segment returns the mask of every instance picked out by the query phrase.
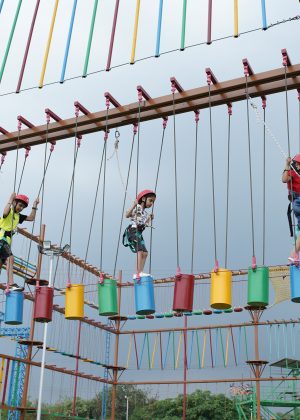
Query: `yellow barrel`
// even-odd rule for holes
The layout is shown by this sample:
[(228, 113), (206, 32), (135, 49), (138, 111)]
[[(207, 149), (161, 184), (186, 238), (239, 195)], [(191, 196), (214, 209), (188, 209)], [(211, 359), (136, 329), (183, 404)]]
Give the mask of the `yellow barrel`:
[(71, 320), (81, 320), (84, 316), (84, 284), (71, 284), (71, 286), (66, 289), (65, 312), (65, 318)]
[(211, 307), (215, 309), (222, 309), (222, 310), (230, 308), (232, 306), (231, 299), (232, 274), (232, 272), (224, 268), (219, 268), (218, 272), (211, 271)]

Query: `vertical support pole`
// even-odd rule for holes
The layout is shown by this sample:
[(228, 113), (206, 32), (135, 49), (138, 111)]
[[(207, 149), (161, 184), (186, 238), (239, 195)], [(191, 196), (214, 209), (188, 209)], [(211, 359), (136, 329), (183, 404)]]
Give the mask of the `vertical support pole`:
[[(118, 370), (114, 368), (113, 375), (112, 395), (111, 408), (111, 420), (115, 420), (116, 407), (116, 396), (117, 388), (118, 374)], [(120, 320), (119, 317), (116, 321), (116, 334), (115, 343), (114, 362), (114, 366), (118, 366), (118, 360), (119, 342), (120, 324)], [(122, 275), (122, 271), (119, 271), (118, 281), (119, 285), (118, 290), (118, 315), (120, 318), (121, 301), (121, 297)]]
[[(39, 394), (38, 399), (37, 416), (37, 420), (41, 419), (42, 397), (43, 385), (45, 366), (46, 351), (47, 337), (48, 323), (44, 323), (44, 328), (43, 342), (42, 355), (40, 373)], [(54, 255), (52, 252), (50, 256), (49, 273), (49, 287), (53, 286), (52, 285), (52, 277), (53, 265)]]
[(10, 363), (10, 359), (7, 359), (6, 368), (4, 383), (2, 398), (2, 405), (6, 404), (5, 403), (6, 391), (7, 390), (8, 376)]
[(186, 410), (187, 390), (187, 317), (188, 316), (184, 315), (184, 378), (183, 397), (183, 414), (182, 419), (185, 420), (186, 420)]
[[(257, 310), (253, 310), (254, 320), (254, 325), (255, 355), (255, 360), (260, 360), (259, 351), (259, 344), (258, 327), (258, 323), (259, 319)], [(256, 382), (256, 413), (256, 418), (257, 420), (261, 420), (260, 399), (260, 382), (258, 379)], [(261, 375), (260, 374), (260, 366), (256, 365), (255, 368), (255, 377), (259, 379)]]
[(212, 26), (212, 0), (208, 0), (208, 21), (207, 38), (207, 43), (208, 45), (211, 44), (212, 40), (211, 38)]
[[(30, 369), (31, 365), (27, 362), (26, 366), (24, 382), (24, 386), (22, 399), (21, 408), (26, 408), (27, 399), (29, 383), (30, 375)], [(29, 340), (32, 342), (34, 338), (35, 321), (34, 320), (34, 307), (33, 305), (32, 310), (30, 330), (30, 335)], [(36, 278), (39, 279), (41, 274), (42, 260), (42, 255), (43, 254), (39, 253), (38, 258), (36, 272)], [(44, 240), (45, 236), (45, 225), (42, 223), (41, 227), (39, 239), (40, 244), (42, 244)], [(28, 348), (27, 361), (31, 362), (32, 352), (32, 344), (29, 344)], [(22, 409), (20, 419), (25, 420), (25, 411)]]
[[(75, 372), (77, 374), (78, 373), (79, 363), (80, 350), (81, 330), (81, 321), (79, 320), (78, 328), (77, 341), (76, 359), (76, 363)], [(76, 406), (77, 392), (78, 376), (76, 374), (75, 378), (74, 390), (73, 399), (72, 412), (72, 416), (75, 417)]]

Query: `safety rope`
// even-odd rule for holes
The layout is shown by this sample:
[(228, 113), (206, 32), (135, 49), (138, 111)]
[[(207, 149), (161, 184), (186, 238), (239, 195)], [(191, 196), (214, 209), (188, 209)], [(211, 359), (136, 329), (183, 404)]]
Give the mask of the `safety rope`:
[(134, 143), (138, 128), (137, 124), (133, 124), (133, 134), (131, 148), (130, 154), (128, 171), (127, 176), (125, 187), (124, 197), (123, 202), (122, 208), (120, 225), (118, 239), (117, 243), (117, 247), (115, 259), (113, 274), (113, 277), (115, 277), (117, 263), (119, 250), (120, 241), (122, 229), (122, 225), (124, 216), (125, 204), (126, 202), (127, 192), (129, 180), (131, 166), (133, 151)]
[(216, 224), (216, 220), (215, 197), (215, 190), (214, 167), (214, 161), (213, 156), (214, 158), (213, 147), (213, 140), (212, 121), (212, 117), (211, 94), (211, 75), (207, 73), (207, 79), (209, 95), (209, 119), (210, 141), (211, 163), (211, 168), (212, 190), (212, 198), (213, 218), (213, 222), (214, 244), (214, 252), (215, 264), (214, 271), (217, 272), (219, 267), (217, 255), (217, 247)]
[(227, 268), (228, 258), (228, 231), (229, 209), (229, 193), (230, 171), (230, 151), (231, 129), (231, 125), (232, 109), (232, 105), (230, 102), (228, 105), (227, 103), (228, 119), (228, 125), (227, 146), (227, 179), (226, 186), (227, 184), (226, 191), (226, 212), (225, 233), (225, 268)]
[(46, 163), (47, 151), (48, 139), (49, 131), (50, 115), (47, 111), (46, 114), (46, 135), (44, 151), (44, 158), (43, 171), (43, 175), (41, 187), (41, 201), (40, 220), (40, 233), (41, 231), (43, 217), (44, 201), (45, 179)]
[(193, 273), (194, 269), (194, 261), (195, 229), (195, 220), (196, 204), (196, 200), (197, 178), (197, 172), (198, 150), (198, 127), (200, 111), (196, 109), (195, 114), (195, 142), (194, 163), (194, 177), (193, 198), (193, 206), (192, 227), (192, 242), (191, 263), (191, 273)]
[(247, 122), (247, 129), (248, 151), (249, 173), (249, 178), (250, 200), (251, 223), (252, 252), (252, 269), (256, 269), (257, 265), (256, 266), (255, 248), (254, 225), (254, 219), (253, 198), (253, 194), (252, 175), (251, 152), (251, 141), (250, 124), (249, 107), (248, 84), (248, 68), (246, 67), (244, 71), (245, 77), (245, 83), (246, 87), (245, 91), (246, 95), (246, 100)]
[(19, 193), (23, 177), (26, 164), (28, 156), (29, 156), (30, 148), (30, 146), (25, 148), (25, 152), (23, 164), (20, 177), (18, 186), (17, 190), (17, 194)]
[(178, 211), (178, 196), (177, 173), (177, 167), (176, 144), (176, 124), (175, 101), (175, 84), (172, 82), (171, 90), (172, 94), (172, 98), (173, 120), (173, 136), (174, 158), (174, 170), (175, 192), (175, 212), (176, 234), (176, 255), (177, 269), (176, 274), (178, 277), (181, 273), (179, 255), (179, 234)]
[[(161, 141), (159, 157), (157, 170), (155, 183), (154, 190), (156, 193), (158, 183), (158, 179), (159, 175), (161, 161), (163, 146), (164, 141), (165, 131), (167, 125), (168, 117), (164, 117), (163, 120), (163, 128)], [(153, 233), (153, 229), (151, 229), (150, 232), (150, 237), (149, 256), (149, 272), (151, 275), (152, 267), (152, 249)], [(155, 203), (154, 202), (152, 209), (152, 216), (154, 212)]]

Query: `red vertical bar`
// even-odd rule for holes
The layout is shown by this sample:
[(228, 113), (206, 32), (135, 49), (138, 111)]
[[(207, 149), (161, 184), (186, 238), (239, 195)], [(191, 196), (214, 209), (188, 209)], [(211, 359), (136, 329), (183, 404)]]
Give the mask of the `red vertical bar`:
[(212, 40), (211, 39), (212, 19), (212, 0), (208, 0), (208, 25), (207, 40), (207, 44), (211, 44)]
[(137, 369), (139, 369), (138, 356), (137, 349), (136, 338), (135, 333), (133, 333), (134, 339), (135, 350), (136, 358)]
[[(75, 372), (78, 373), (79, 362), (80, 352), (80, 348), (81, 330), (81, 321), (79, 321), (77, 339), (77, 344), (76, 359), (76, 363)], [(72, 414), (73, 418), (75, 415), (76, 407), (77, 391), (78, 377), (76, 374), (75, 378), (74, 391), (73, 397)]]
[(18, 84), (16, 89), (16, 93), (19, 93), (20, 91), (22, 81), (26, 64), (27, 59), (30, 46), (32, 37), (33, 31), (40, 2), (40, 0), (37, 0), (33, 16), (27, 41), (26, 47), (24, 55), (21, 69), (19, 77)]
[(183, 415), (182, 419), (185, 420), (186, 420), (186, 409), (187, 391), (187, 382), (186, 384), (187, 378), (187, 356), (186, 352), (187, 348), (187, 316), (184, 316), (184, 380), (183, 399)]
[(109, 50), (106, 68), (106, 71), (109, 71), (110, 69), (112, 54), (113, 47), (115, 34), (117, 20), (119, 4), (119, 0), (116, 0), (115, 7), (113, 22), (111, 34)]
[(7, 359), (7, 363), (6, 368), (5, 378), (3, 390), (2, 399), (2, 405), (6, 404), (5, 403), (6, 392), (8, 380), (9, 367), (10, 363), (10, 359)]

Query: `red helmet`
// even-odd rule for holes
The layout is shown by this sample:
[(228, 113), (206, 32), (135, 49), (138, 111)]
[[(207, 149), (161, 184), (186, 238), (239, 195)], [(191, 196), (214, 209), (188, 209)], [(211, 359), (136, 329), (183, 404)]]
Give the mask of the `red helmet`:
[(15, 197), (16, 202), (17, 201), (21, 201), (25, 206), (26, 208), (29, 204), (29, 198), (25, 195), (21, 194), (17, 194)]
[(297, 154), (297, 156), (296, 154), (292, 160), (296, 162), (300, 163), (300, 154)]
[(137, 200), (140, 201), (142, 197), (143, 197), (149, 194), (154, 195), (156, 198), (156, 193), (152, 190), (144, 190), (140, 192), (137, 196)]

